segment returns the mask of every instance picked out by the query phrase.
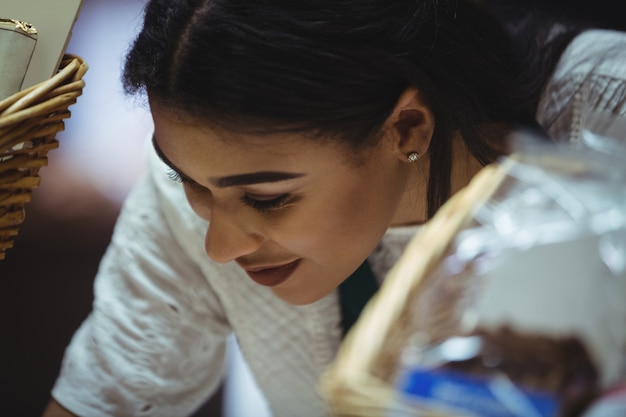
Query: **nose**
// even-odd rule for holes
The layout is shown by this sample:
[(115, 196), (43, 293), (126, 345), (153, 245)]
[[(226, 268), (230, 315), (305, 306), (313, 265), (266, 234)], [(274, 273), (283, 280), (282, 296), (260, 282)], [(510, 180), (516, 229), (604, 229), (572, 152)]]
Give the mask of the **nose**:
[(221, 263), (225, 263), (254, 252), (260, 247), (264, 239), (261, 234), (254, 232), (250, 222), (247, 222), (245, 218), (234, 215), (226, 210), (214, 207), (211, 211), (209, 225), (205, 239), (205, 249), (208, 256), (216, 262)]

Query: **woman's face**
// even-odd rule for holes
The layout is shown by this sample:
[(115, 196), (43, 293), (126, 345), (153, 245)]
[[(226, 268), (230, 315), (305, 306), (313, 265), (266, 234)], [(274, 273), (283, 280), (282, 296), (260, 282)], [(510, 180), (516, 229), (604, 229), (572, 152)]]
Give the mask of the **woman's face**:
[(269, 286), (277, 296), (289, 303), (304, 304), (315, 302), (331, 292), (360, 265), (373, 249), (390, 224), (402, 197), (407, 176), (407, 165), (400, 160), (387, 139), (383, 138), (376, 147), (364, 150), (359, 164), (349, 150), (330, 141), (310, 139), (297, 134), (268, 135), (263, 137), (232, 133), (202, 125), (185, 122), (160, 105), (152, 103), (155, 132), (154, 144), (161, 157), (181, 178), (188, 201), (195, 212), (209, 222), (205, 243), (206, 252), (214, 261), (222, 263), (234, 261), (258, 284)]

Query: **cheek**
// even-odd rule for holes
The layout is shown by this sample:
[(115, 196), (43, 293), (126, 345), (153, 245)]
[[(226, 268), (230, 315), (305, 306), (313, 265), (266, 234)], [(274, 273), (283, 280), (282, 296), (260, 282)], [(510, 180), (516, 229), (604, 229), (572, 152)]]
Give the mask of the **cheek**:
[(363, 173), (357, 178), (335, 185), (329, 192), (330, 197), (326, 201), (325, 207), (319, 207), (317, 231), (319, 235), (324, 234), (326, 249), (335, 256), (343, 252), (346, 257), (361, 260), (368, 256), (378, 243), (390, 225), (401, 199), (403, 187), (401, 180), (392, 172), (386, 173), (382, 170), (373, 173), (369, 172)]
[(322, 263), (327, 263), (329, 258), (345, 257), (359, 259), (365, 258), (378, 242), (390, 223), (390, 211), (387, 204), (379, 201), (368, 192), (366, 186), (350, 187), (345, 184), (328, 190), (315, 201), (310, 201), (306, 206), (300, 206), (290, 214), (280, 226), (281, 232), (280, 236), (276, 235), (273, 240), (289, 250)]
[(357, 236), (365, 236), (372, 233), (376, 235), (384, 232), (388, 227), (397, 207), (399, 199), (402, 193), (399, 189), (396, 181), (389, 180), (382, 175), (378, 177), (370, 175), (364, 175), (359, 179), (341, 187), (337, 192), (339, 196), (335, 210), (339, 222), (344, 225), (344, 229), (353, 231)]

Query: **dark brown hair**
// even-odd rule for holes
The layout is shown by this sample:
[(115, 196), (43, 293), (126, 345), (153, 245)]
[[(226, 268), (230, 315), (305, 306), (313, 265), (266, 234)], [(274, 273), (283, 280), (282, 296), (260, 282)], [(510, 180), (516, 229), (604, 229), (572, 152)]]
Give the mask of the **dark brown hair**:
[(483, 127), (493, 123), (503, 122), (510, 125), (532, 125), (539, 90), (535, 77), (528, 77), (522, 60), (512, 49), (509, 37), (497, 18), (471, 1), (452, 0), (153, 0), (147, 4), (143, 27), (127, 57), (124, 78), (125, 88), (130, 93), (145, 91), (150, 97), (191, 116), (232, 129), (269, 133), (282, 131), (307, 132), (312, 137), (332, 137), (355, 146), (366, 146), (374, 141), (402, 91), (409, 85), (415, 85), (426, 97), (435, 117), (435, 130), (429, 150), (430, 166), (428, 193), (428, 215), (432, 215), (449, 198), (452, 157), (451, 141), (455, 133), (460, 132), (470, 152), (483, 164), (493, 161), (497, 154), (489, 145)]

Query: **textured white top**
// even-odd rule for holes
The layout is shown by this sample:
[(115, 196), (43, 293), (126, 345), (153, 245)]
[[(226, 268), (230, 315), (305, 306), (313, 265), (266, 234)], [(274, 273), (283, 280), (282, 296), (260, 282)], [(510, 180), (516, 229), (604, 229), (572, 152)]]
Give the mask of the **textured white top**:
[(580, 141), (583, 129), (588, 128), (602, 134), (607, 127), (595, 124), (590, 113), (617, 115), (623, 118), (626, 114), (626, 35), (621, 32), (598, 30), (590, 30), (579, 35), (565, 50), (551, 79), (547, 84), (538, 106), (537, 117), (540, 124), (555, 138), (576, 143)]
[[(222, 376), (226, 337), (232, 332), (236, 334), (242, 352), (275, 417), (325, 416), (324, 404), (317, 393), (317, 379), (334, 356), (341, 339), (340, 314), (337, 294), (333, 293), (309, 306), (294, 306), (281, 301), (267, 288), (255, 284), (235, 264), (217, 265), (204, 254), (204, 235), (208, 225), (196, 216), (188, 205), (181, 186), (167, 178), (167, 168), (151, 154), (149, 175), (138, 183), (126, 201), (96, 279), (93, 311), (76, 333), (66, 352), (61, 374), (53, 390), (53, 397), (72, 412), (85, 417), (116, 416), (154, 416), (173, 417), (189, 415), (207, 399), (218, 385)], [(580, 36), (568, 49), (540, 105), (540, 121), (548, 125), (553, 136), (565, 138), (578, 133), (580, 118), (573, 117), (584, 95), (576, 93), (587, 79), (585, 89), (604, 107), (609, 103), (624, 102), (626, 95), (626, 36), (611, 32), (593, 31)], [(391, 228), (370, 260), (375, 274), (381, 279), (417, 228)], [(574, 62), (592, 59), (611, 41), (622, 44), (621, 55), (613, 53), (595, 76), (584, 78), (588, 69), (578, 72)]]

